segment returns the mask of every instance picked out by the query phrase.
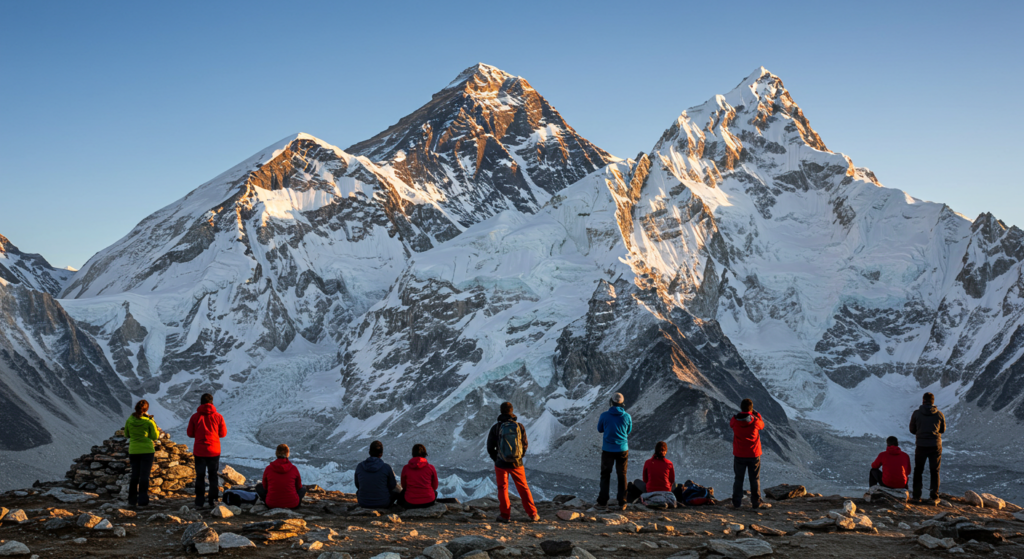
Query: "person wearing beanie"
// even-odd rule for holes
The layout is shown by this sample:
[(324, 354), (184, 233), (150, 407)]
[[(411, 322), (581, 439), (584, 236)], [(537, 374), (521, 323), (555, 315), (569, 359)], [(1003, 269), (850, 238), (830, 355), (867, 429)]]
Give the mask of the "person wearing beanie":
[(618, 508), (625, 510), (627, 502), (627, 464), (629, 452), (628, 445), (628, 437), (632, 429), (632, 423), (631, 416), (624, 410), (624, 396), (620, 393), (616, 393), (611, 397), (609, 410), (601, 414), (597, 427), (598, 432), (603, 434), (603, 440), (601, 458), (600, 489), (597, 499), (597, 504), (602, 507), (607, 506), (610, 496), (610, 478), (613, 466), (616, 472), (617, 480), (617, 492), (616, 496)]

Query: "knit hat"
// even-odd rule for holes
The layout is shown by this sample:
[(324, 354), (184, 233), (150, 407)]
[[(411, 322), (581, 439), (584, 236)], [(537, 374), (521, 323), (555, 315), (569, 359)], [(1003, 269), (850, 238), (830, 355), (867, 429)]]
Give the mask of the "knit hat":
[(611, 398), (611, 402), (614, 404), (622, 404), (624, 401), (624, 396), (620, 393), (615, 393)]

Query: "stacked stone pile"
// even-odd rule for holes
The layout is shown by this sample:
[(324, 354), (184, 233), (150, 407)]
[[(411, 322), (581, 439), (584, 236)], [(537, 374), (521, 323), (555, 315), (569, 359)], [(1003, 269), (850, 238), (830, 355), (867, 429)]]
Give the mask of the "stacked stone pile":
[[(127, 496), (127, 489), (131, 468), (128, 455), (129, 442), (121, 429), (99, 446), (93, 446), (88, 454), (84, 454), (76, 460), (66, 475), (70, 486), (76, 489), (95, 492), (100, 495)], [(161, 433), (160, 438), (154, 445), (155, 449), (154, 462), (150, 478), (150, 494), (167, 497), (180, 496), (186, 488), (193, 488), (194, 474), (194, 458), (186, 445), (176, 443), (170, 439), (167, 433)]]

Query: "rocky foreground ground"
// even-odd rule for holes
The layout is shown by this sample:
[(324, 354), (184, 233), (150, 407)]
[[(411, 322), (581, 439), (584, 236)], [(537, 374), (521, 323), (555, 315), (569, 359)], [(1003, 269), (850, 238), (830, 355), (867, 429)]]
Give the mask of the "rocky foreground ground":
[(657, 511), (633, 504), (626, 510), (600, 509), (580, 500), (561, 495), (555, 501), (538, 503), (542, 521), (527, 522), (521, 508), (514, 510), (512, 524), (497, 523), (497, 502), (486, 499), (419, 510), (370, 511), (356, 507), (354, 495), (316, 490), (297, 511), (267, 510), (261, 505), (195, 511), (189, 497), (158, 498), (147, 507), (129, 511), (123, 502), (60, 487), (40, 488), (0, 494), (0, 556), (49, 557), (180, 557), (202, 554), (247, 557), (307, 557), (319, 559), (400, 559), (420, 557), (435, 559), (476, 559), (541, 556), (698, 558), (715, 557), (945, 557), (1024, 557), (1024, 514), (1008, 503), (1003, 510), (974, 506), (965, 499), (945, 495), (939, 506), (921, 505), (876, 497), (851, 499), (838, 496), (806, 496), (773, 501), (770, 510), (736, 509), (724, 504)]

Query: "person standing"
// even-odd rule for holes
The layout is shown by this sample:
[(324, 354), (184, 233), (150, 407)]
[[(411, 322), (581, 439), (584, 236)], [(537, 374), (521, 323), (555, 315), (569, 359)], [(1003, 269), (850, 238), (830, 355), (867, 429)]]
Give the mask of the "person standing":
[(760, 437), (760, 433), (765, 427), (764, 421), (760, 414), (754, 410), (752, 399), (743, 399), (740, 406), (740, 413), (730, 419), (730, 426), (734, 433), (733, 443), (734, 465), (734, 482), (732, 499), (734, 508), (740, 508), (742, 503), (744, 477), (749, 476), (751, 504), (754, 509), (764, 508), (760, 499), (760, 459), (762, 452)]
[(912, 413), (909, 429), (916, 437), (913, 478), (913, 499), (920, 500), (923, 486), (923, 473), (925, 462), (929, 464), (930, 482), (930, 488), (929, 499), (934, 503), (938, 501), (938, 492), (940, 484), (940, 468), (942, 449), (942, 435), (945, 431), (946, 424), (943, 413), (934, 406), (934, 395), (929, 392), (923, 395), (921, 406)]
[(628, 437), (632, 429), (632, 423), (631, 416), (624, 410), (624, 396), (620, 393), (615, 393), (610, 400), (611, 409), (601, 414), (597, 426), (598, 433), (603, 433), (603, 441), (601, 458), (600, 491), (596, 502), (600, 506), (607, 506), (610, 496), (610, 478), (613, 465), (616, 471), (617, 481), (617, 492), (616, 497), (619, 509), (625, 510), (627, 502), (627, 464), (629, 452), (628, 445)]
[(508, 495), (508, 477), (512, 478), (527, 516), (534, 522), (539, 521), (540, 517), (535, 506), (525, 475), (523, 457), (528, 447), (528, 442), (525, 428), (519, 423), (513, 412), (512, 402), (503, 402), (500, 407), (500, 414), (488, 434), (486, 449), (495, 466), (497, 490), (499, 505), (499, 522), (511, 522), (511, 507)]
[(896, 489), (906, 489), (909, 475), (911, 471), (910, 460), (909, 456), (900, 449), (898, 439), (891, 435), (887, 440), (887, 449), (878, 455), (876, 459), (871, 465), (869, 476), (869, 488), (876, 485)]
[(135, 410), (126, 421), (124, 429), (124, 436), (129, 439), (129, 460), (131, 471), (129, 480), (128, 505), (133, 508), (137, 506), (143, 507), (148, 506), (149, 502), (148, 492), (155, 451), (154, 442), (159, 439), (160, 433), (152, 415), (148, 414), (149, 405), (147, 400), (140, 400), (135, 406)]
[(354, 479), (357, 492), (357, 501), (360, 507), (371, 509), (388, 509), (397, 501), (399, 495), (396, 490), (397, 484), (396, 478), (391, 466), (382, 460), (384, 449), (382, 441), (373, 441), (369, 448), (369, 457), (357, 465), (354, 475)]
[[(220, 439), (227, 434), (225, 421), (222, 415), (218, 413), (213, 403), (213, 396), (208, 393), (201, 395), (201, 401), (196, 413), (192, 415), (187, 427), (187, 436), (195, 439), (193, 447), (193, 453), (195, 460), (195, 508), (203, 508), (204, 504), (211, 509), (219, 498), (219, 486), (217, 477), (219, 470), (219, 461), (221, 452)], [(203, 502), (206, 495), (206, 481), (208, 477), (209, 483), (208, 504)]]

